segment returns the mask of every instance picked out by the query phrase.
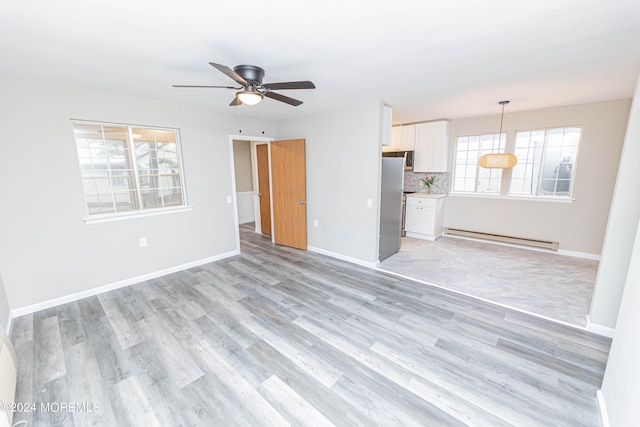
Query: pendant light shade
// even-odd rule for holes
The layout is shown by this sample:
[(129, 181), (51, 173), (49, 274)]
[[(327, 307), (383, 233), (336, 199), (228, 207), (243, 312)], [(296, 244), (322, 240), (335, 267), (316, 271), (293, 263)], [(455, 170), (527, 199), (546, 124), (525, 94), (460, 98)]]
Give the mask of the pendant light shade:
[(485, 168), (499, 168), (504, 169), (513, 168), (517, 163), (517, 157), (512, 154), (487, 154), (482, 156), (481, 156), (478, 162), (479, 166)]
[[(490, 168), (509, 169), (514, 167), (517, 163), (517, 158), (514, 154), (506, 153), (500, 153), (498, 154), (488, 154), (481, 156), (478, 161), (478, 165), (483, 168)], [(498, 102), (502, 106), (502, 110), (500, 126), (499, 138), (501, 137), (503, 124), (504, 114), (504, 106), (511, 101), (506, 100)]]
[[(241, 91), (236, 94), (239, 100), (244, 104), (251, 105), (255, 105), (262, 101), (263, 97), (262, 95), (254, 90), (244, 90), (246, 91)], [(249, 89), (253, 89), (251, 86)]]

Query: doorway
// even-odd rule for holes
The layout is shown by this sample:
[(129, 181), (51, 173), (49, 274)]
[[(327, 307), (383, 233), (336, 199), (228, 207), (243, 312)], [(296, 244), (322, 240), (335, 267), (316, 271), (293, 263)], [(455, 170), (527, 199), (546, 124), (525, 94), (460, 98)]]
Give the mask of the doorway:
[[(246, 168), (247, 162), (239, 162), (238, 156), (247, 157), (243, 150), (245, 146), (250, 147), (250, 174), (252, 183), (250, 192), (252, 212), (250, 217), (255, 223), (255, 231), (270, 236), (275, 244), (307, 250), (306, 180), (306, 160), (305, 139), (275, 141), (270, 138), (230, 136), (235, 195), (236, 226), (248, 223), (246, 192), (238, 191), (238, 181), (247, 179), (237, 169)], [(239, 232), (237, 229), (237, 245), (240, 249)]]

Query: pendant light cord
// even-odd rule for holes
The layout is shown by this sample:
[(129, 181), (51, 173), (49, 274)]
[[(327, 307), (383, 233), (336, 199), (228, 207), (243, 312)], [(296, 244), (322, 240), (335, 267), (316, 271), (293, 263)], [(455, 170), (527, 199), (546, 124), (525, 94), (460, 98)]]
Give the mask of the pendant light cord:
[[(504, 115), (504, 111), (505, 105), (509, 103), (511, 101), (505, 100), (506, 101), (501, 101), (498, 103), (502, 105), (502, 113), (501, 117), (500, 130), (499, 135), (503, 134), (502, 133), (503, 123)], [(499, 137), (500, 139), (500, 136)]]

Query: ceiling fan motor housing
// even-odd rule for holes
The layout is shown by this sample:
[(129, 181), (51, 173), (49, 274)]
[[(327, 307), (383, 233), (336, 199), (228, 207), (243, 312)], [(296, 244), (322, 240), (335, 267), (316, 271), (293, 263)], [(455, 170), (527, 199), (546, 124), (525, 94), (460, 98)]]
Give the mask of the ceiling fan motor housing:
[(234, 67), (234, 71), (248, 82), (258, 86), (262, 84), (263, 76), (264, 78), (265, 73), (264, 69), (253, 65), (239, 65)]

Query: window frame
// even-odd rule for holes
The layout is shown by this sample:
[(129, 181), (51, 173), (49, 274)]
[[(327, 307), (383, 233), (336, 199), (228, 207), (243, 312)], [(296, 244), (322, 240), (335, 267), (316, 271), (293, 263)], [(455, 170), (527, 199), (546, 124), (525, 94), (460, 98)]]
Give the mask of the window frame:
[[(454, 157), (453, 164), (452, 179), (450, 179), (450, 195), (462, 197), (473, 197), (518, 200), (547, 201), (552, 202), (570, 203), (574, 201), (573, 193), (584, 132), (584, 125), (560, 125), (562, 126), (533, 127), (528, 129), (508, 130), (503, 130), (503, 134), (506, 134), (506, 139), (505, 148), (503, 153), (514, 154), (516, 150), (517, 135), (520, 133), (542, 131), (546, 133), (552, 130), (561, 130), (573, 128), (579, 128), (580, 132), (572, 174), (569, 193), (568, 195), (555, 195), (543, 194), (539, 195), (531, 194), (511, 194), (512, 176), (512, 169), (503, 169), (500, 191), (500, 193), (489, 193), (473, 191), (465, 191), (455, 190), (455, 176), (458, 152), (458, 143), (460, 138), (488, 135), (498, 135), (498, 133), (486, 132), (482, 132), (460, 135), (455, 137), (455, 145), (453, 151)], [(547, 151), (546, 138), (545, 139), (544, 151)]]
[[(548, 141), (548, 135), (549, 131), (560, 130), (566, 131), (568, 129), (579, 129), (579, 135), (576, 149), (576, 153), (572, 168), (569, 191), (567, 195), (543, 194), (538, 195), (534, 194), (511, 194), (512, 177), (510, 172), (508, 192), (507, 195), (510, 197), (521, 197), (551, 199), (564, 199), (573, 200), (573, 192), (581, 148), (584, 126), (582, 125), (569, 125), (565, 126), (554, 126), (548, 127), (514, 131), (512, 150), (514, 154), (517, 147), (517, 142), (518, 134), (523, 133), (544, 132), (544, 141), (539, 174), (537, 180), (540, 187), (544, 179), (541, 174), (547, 154), (549, 150)], [(557, 187), (558, 177), (555, 179)]]
[[(186, 177), (182, 152), (182, 142), (179, 128), (98, 121), (72, 119), (71, 123), (81, 182), (82, 182), (85, 214), (83, 221), (88, 224), (159, 215), (189, 211), (193, 208), (188, 204)], [(83, 173), (78, 143), (76, 136), (75, 125), (79, 125), (126, 128), (127, 132), (126, 147), (132, 167), (133, 185), (129, 184), (129, 191), (134, 194), (136, 198), (135, 202), (137, 206), (132, 210), (95, 213), (90, 213), (89, 202), (84, 186), (85, 177)], [(182, 203), (178, 205), (154, 207), (144, 207), (144, 202), (140, 179), (140, 172), (137, 160), (134, 132), (134, 128), (155, 131), (169, 131), (175, 134), (176, 153), (179, 175)], [(110, 191), (113, 196), (116, 192), (114, 187), (110, 185)], [(158, 178), (163, 177), (158, 168)], [(107, 170), (112, 170), (109, 162)]]
[[(455, 192), (458, 194), (468, 194), (473, 195), (477, 194), (482, 195), (500, 195), (503, 187), (502, 182), (504, 178), (504, 170), (501, 171), (500, 178), (498, 181), (500, 185), (498, 192), (478, 191), (478, 184), (480, 176), (480, 167), (478, 166), (478, 162), (484, 151), (490, 151), (490, 154), (498, 154), (507, 151), (508, 137), (506, 132), (500, 133), (484, 133), (469, 135), (461, 135), (457, 137), (453, 168), (452, 191), (455, 186), (456, 180), (456, 172), (458, 164), (458, 146), (461, 138), (478, 138), (478, 142), (477, 157), (475, 161), (474, 191), (467, 191), (459, 190)], [(497, 152), (493, 146), (491, 150), (483, 149), (483, 142), (486, 137), (491, 137), (492, 146), (497, 143)], [(500, 151), (503, 139), (504, 141), (504, 151)], [(466, 174), (464, 180), (468, 179)], [(489, 177), (489, 181), (492, 181), (491, 177)], [(469, 150), (466, 150), (468, 155)]]

